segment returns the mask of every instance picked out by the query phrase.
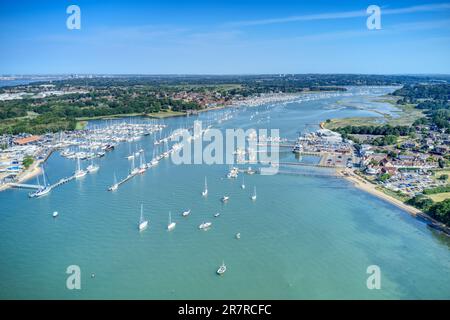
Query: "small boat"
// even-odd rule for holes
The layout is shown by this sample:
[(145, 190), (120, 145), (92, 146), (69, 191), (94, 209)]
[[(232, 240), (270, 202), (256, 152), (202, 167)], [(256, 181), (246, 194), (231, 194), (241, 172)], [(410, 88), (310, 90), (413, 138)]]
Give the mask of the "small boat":
[(221, 199), (222, 202), (227, 202), (229, 200), (229, 196), (223, 196)]
[(74, 174), (74, 176), (76, 179), (81, 178), (85, 176), (86, 176), (87, 172), (87, 171), (81, 169), (80, 160), (79, 156), (77, 159), (77, 169)]
[(183, 212), (182, 215), (184, 217), (188, 216), (190, 214), (191, 210), (190, 209), (188, 210)]
[(236, 239), (240, 239), (241, 238), (241, 234), (239, 233), (238, 233), (235, 235)]
[[(29, 197), (32, 198), (37, 198), (41, 197), (50, 193), (51, 189), (47, 182), (44, 167), (42, 167), (43, 185), (36, 191), (29, 194)], [(39, 176), (38, 179), (38, 186), (39, 184)]]
[(219, 211), (218, 213), (214, 214), (214, 217), (219, 217), (220, 215)]
[(241, 187), (241, 189), (245, 189), (246, 185), (245, 187), (244, 175), (243, 177)]
[(139, 168), (135, 167), (135, 163), (134, 158), (133, 156), (132, 163), (130, 173), (131, 176), (133, 176), (139, 173)]
[(56, 211), (54, 211), (52, 215), (53, 218), (55, 218), (60, 214)]
[(225, 264), (224, 265), (224, 261), (221, 266), (218, 268), (217, 273), (218, 275), (222, 275), (226, 272), (227, 268)]
[(141, 203), (141, 212), (139, 224), (139, 231), (141, 231), (145, 230), (148, 226), (148, 221), (146, 220), (145, 219), (143, 215), (143, 206)]
[(206, 197), (208, 193), (207, 182), (206, 176), (205, 178), (205, 182), (204, 189), (202, 193), (202, 196)]
[(254, 192), (252, 196), (251, 197), (252, 200), (255, 201), (257, 197), (256, 192), (256, 185), (254, 188)]
[(206, 229), (210, 227), (211, 227), (212, 223), (210, 222), (203, 222), (203, 223), (199, 225), (199, 229), (205, 230)]
[(99, 170), (99, 166), (94, 164), (92, 161), (91, 163), (86, 169), (88, 173), (92, 173), (97, 171)]
[(107, 190), (110, 191), (116, 191), (118, 189), (119, 185), (117, 182), (117, 179), (115, 173), (114, 175), (114, 184)]
[(169, 212), (169, 220), (168, 225), (167, 227), (168, 231), (172, 231), (175, 228), (176, 224), (175, 222), (172, 222), (171, 217), (171, 212)]

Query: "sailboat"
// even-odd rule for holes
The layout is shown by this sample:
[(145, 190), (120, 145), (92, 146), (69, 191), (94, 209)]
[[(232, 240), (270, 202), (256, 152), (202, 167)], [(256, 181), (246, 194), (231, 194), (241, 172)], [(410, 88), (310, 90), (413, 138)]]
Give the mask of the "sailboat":
[(256, 192), (256, 185), (254, 188), (254, 192), (252, 196), (251, 197), (252, 200), (255, 201), (257, 197)]
[(142, 154), (144, 153), (140, 154), (140, 166), (138, 172), (141, 174), (145, 173), (145, 172), (147, 168), (147, 167), (144, 160), (144, 154)]
[(167, 227), (168, 231), (172, 231), (175, 228), (176, 224), (175, 222), (172, 222), (171, 217), (171, 212), (169, 212), (169, 220), (168, 225)]
[(91, 164), (86, 168), (87, 172), (91, 173), (95, 172), (99, 170), (99, 166), (93, 163), (93, 160), (91, 160)]
[(81, 169), (80, 159), (78, 156), (77, 161), (77, 169), (74, 174), (74, 176), (76, 179), (84, 177), (87, 173), (86, 171)]
[(207, 183), (207, 179), (205, 176), (205, 183), (203, 193), (202, 191), (202, 196), (206, 197), (208, 193)]
[(51, 187), (47, 185), (46, 177), (45, 172), (43, 166), (42, 168), (43, 184), (38, 190), (34, 192), (29, 194), (30, 199), (31, 198), (35, 198), (40, 197), (46, 195), (51, 191)]
[(107, 190), (110, 191), (116, 191), (118, 189), (119, 185), (117, 182), (116, 174), (114, 172), (114, 184)]
[(245, 189), (245, 185), (244, 176), (243, 177), (241, 187), (241, 189)]
[(184, 211), (182, 214), (183, 217), (185, 217), (189, 215), (191, 211), (191, 209)]
[(128, 160), (130, 160), (134, 159), (134, 155), (135, 154), (131, 153), (131, 146), (129, 143), (129, 155), (127, 157)]
[(217, 273), (218, 275), (222, 275), (226, 272), (227, 268), (225, 264), (224, 265), (224, 261), (221, 266), (218, 268)]
[(212, 223), (210, 222), (204, 222), (199, 225), (199, 229), (205, 230), (209, 228), (210, 226), (211, 228)]
[(134, 154), (135, 157), (139, 156), (140, 152), (138, 149), (138, 147), (136, 144), (136, 150)]
[(143, 215), (143, 206), (141, 203), (141, 212), (139, 224), (138, 229), (139, 227), (139, 231), (141, 231), (147, 228), (148, 226), (148, 221), (146, 220), (145, 219)]
[(132, 161), (130, 175), (136, 175), (139, 171), (139, 169), (135, 167), (135, 163), (134, 158), (133, 156)]
[(151, 161), (151, 166), (156, 166), (159, 162), (159, 161), (156, 156), (156, 149), (157, 148), (153, 147), (153, 157)]

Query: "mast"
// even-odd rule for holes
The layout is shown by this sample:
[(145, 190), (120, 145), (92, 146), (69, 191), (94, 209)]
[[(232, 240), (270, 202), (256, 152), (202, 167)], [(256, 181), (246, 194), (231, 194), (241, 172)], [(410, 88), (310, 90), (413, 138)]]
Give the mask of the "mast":
[(46, 180), (44, 167), (42, 167), (43, 180), (44, 186), (45, 187), (47, 187), (47, 181)]

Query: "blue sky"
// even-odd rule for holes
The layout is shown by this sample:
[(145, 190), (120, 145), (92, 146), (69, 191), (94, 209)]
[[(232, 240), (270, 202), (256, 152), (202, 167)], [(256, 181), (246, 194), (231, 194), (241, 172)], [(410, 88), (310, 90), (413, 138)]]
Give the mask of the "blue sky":
[[(111, 74), (246, 74), (269, 73), (382, 73), (392, 74), (407, 73), (450, 73), (450, 1), (405, 1), (365, 0), (265, 1), (232, 0), (184, 1), (133, 1), (38, 0), (34, 1), (0, 0), (0, 74), (106, 73)], [(66, 8), (73, 3), (81, 8), (81, 30), (67, 30), (66, 25)], [(368, 30), (366, 8), (373, 4), (381, 7), (382, 30)]]

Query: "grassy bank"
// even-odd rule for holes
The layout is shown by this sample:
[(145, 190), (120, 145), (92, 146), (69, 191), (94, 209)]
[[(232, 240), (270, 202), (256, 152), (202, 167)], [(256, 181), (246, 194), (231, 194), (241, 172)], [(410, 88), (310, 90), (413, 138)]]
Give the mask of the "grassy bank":
[(324, 123), (324, 127), (331, 130), (343, 127), (350, 126), (379, 126), (387, 124), (394, 126), (409, 126), (413, 124), (415, 120), (424, 117), (422, 110), (416, 109), (414, 105), (410, 104), (404, 105), (396, 105), (396, 99), (386, 98), (378, 101), (381, 102), (390, 103), (399, 110), (395, 112), (397, 116), (393, 117), (392, 115), (375, 111), (374, 111), (382, 116), (364, 117), (357, 117), (334, 119)]

